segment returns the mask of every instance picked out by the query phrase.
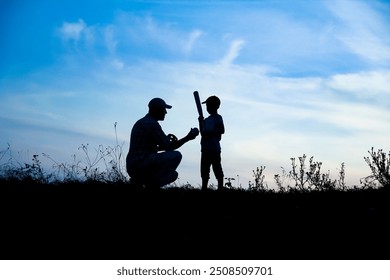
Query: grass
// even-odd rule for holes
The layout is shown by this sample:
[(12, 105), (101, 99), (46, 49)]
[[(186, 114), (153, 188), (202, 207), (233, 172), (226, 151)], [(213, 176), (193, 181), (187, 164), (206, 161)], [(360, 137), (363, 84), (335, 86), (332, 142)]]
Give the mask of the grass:
[[(13, 153), (9, 144), (0, 154), (0, 181), (12, 180), (21, 182), (32, 181), (43, 184), (82, 183), (89, 182), (113, 184), (130, 184), (130, 179), (125, 170), (125, 160), (123, 154), (123, 144), (119, 146), (118, 141), (114, 147), (100, 145), (92, 150), (88, 144), (83, 144), (78, 148), (82, 156), (81, 161), (74, 153), (72, 163), (59, 163), (49, 155), (42, 153), (44, 159), (51, 164), (51, 169), (45, 168), (38, 153), (32, 156), (31, 162), (25, 163), (18, 161)], [(277, 189), (269, 188), (264, 175), (265, 166), (260, 166), (253, 170), (253, 182), (249, 180), (247, 188), (241, 185), (235, 188), (232, 181), (236, 178), (225, 178), (225, 187), (229, 189), (244, 189), (250, 192), (297, 192), (339, 190), (346, 191), (352, 189), (388, 188), (390, 184), (390, 151), (388, 155), (380, 149), (375, 152), (373, 147), (369, 153), (370, 157), (363, 157), (373, 174), (363, 177), (359, 186), (347, 186), (345, 182), (345, 164), (341, 163), (337, 179), (332, 179), (329, 171), (324, 173), (321, 169), (322, 162), (314, 160), (313, 156), (308, 159), (305, 153), (297, 158), (291, 158), (291, 168), (288, 172), (282, 167), (282, 174), (275, 174), (274, 179)], [(194, 188), (190, 183), (182, 184), (178, 181), (171, 184), (170, 187)]]
[(2, 227), (1, 236), (4, 241), (0, 253), (2, 259), (388, 259), (390, 250), (388, 222), (390, 211), (389, 202), (389, 155), (380, 150), (371, 149), (366, 161), (373, 172), (362, 181), (362, 186), (347, 187), (344, 182), (345, 172), (343, 163), (336, 180), (321, 171), (322, 164), (311, 157), (291, 158), (291, 169), (274, 176), (279, 189), (268, 189), (263, 172), (265, 165), (253, 170), (253, 180), (247, 188), (235, 188), (231, 182), (233, 178), (227, 178), (225, 191), (210, 190), (203, 192), (189, 184), (171, 186), (156, 192), (132, 189), (128, 178), (123, 172), (123, 159), (121, 146), (117, 144), (114, 148), (100, 146), (92, 151), (88, 145), (81, 145), (80, 150), (84, 157), (82, 161), (73, 156), (73, 163), (58, 163), (46, 154), (42, 156), (52, 163), (52, 173), (44, 169), (39, 155), (33, 155), (30, 163), (21, 163), (15, 160), (9, 146), (0, 153), (0, 185), (0, 212), (2, 216)]

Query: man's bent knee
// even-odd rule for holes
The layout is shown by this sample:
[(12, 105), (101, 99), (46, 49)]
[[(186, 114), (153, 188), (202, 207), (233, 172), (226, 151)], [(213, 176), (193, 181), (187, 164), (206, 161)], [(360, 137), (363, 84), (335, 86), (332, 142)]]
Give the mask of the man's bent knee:
[(163, 153), (167, 154), (165, 155), (168, 157), (172, 159), (176, 159), (181, 160), (182, 158), (182, 156), (180, 152), (178, 151), (167, 151)]
[(180, 163), (182, 159), (182, 154), (178, 151), (169, 151), (162, 153), (164, 154), (161, 159), (163, 162), (163, 164), (166, 168), (175, 170), (178, 166)]
[(173, 160), (174, 159), (176, 163), (177, 161), (177, 165), (179, 165), (182, 159), (182, 154), (178, 151), (172, 151), (173, 154), (174, 152), (173, 156)]

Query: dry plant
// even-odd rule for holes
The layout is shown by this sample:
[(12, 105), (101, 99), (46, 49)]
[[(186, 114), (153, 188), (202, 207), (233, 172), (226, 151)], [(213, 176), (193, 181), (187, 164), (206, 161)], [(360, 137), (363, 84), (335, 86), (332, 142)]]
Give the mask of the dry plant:
[(370, 157), (364, 157), (364, 159), (370, 168), (371, 170), (371, 175), (365, 177), (361, 179), (361, 183), (364, 188), (377, 187), (383, 187), (387, 189), (390, 188), (390, 152), (386, 153), (381, 149), (376, 150), (375, 152), (373, 146), (369, 152)]

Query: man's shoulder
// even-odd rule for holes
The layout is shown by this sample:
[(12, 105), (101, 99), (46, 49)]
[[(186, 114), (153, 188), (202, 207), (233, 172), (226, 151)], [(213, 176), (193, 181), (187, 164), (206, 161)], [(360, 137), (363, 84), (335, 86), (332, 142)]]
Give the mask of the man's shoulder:
[(151, 131), (160, 130), (161, 128), (161, 127), (158, 122), (154, 119), (147, 115), (143, 117), (136, 122), (133, 127), (133, 131)]
[(158, 122), (154, 119), (148, 114), (146, 115), (137, 121), (136, 124), (143, 125), (153, 125), (157, 124), (158, 126)]

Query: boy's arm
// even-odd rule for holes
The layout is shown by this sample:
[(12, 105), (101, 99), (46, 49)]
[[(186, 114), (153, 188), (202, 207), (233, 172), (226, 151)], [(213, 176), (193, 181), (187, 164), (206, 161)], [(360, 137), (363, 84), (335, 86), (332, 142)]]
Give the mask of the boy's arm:
[(219, 134), (224, 134), (225, 132), (225, 130), (223, 122), (222, 122), (218, 124), (217, 127), (216, 132)]
[(214, 120), (215, 121), (214, 124), (213, 128), (210, 132), (210, 134), (216, 136), (220, 136), (225, 133), (225, 129), (222, 117), (219, 115), (217, 115)]
[(214, 129), (214, 133), (217, 134), (221, 135), (224, 134), (225, 130), (223, 119), (221, 115), (217, 115), (216, 120), (215, 126)]

